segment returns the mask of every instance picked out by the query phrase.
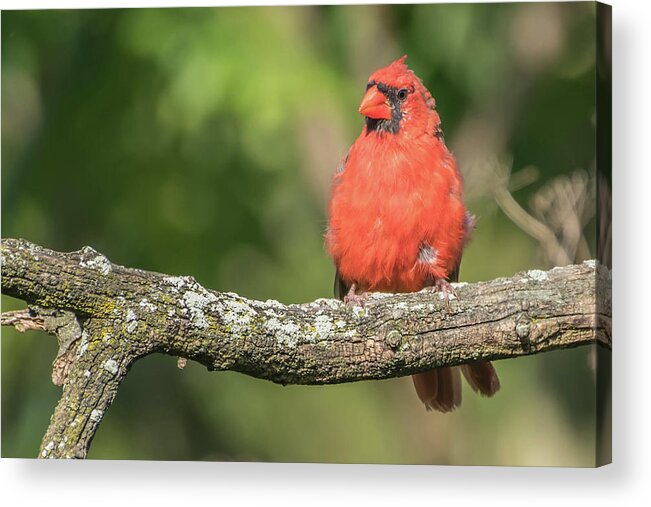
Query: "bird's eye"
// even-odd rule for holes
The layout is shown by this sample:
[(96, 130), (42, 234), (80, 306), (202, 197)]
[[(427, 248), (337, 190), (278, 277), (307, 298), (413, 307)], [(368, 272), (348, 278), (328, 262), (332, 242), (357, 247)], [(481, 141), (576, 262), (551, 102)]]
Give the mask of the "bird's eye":
[(407, 97), (409, 92), (409, 90), (405, 88), (399, 90), (397, 96), (400, 101), (404, 101)]

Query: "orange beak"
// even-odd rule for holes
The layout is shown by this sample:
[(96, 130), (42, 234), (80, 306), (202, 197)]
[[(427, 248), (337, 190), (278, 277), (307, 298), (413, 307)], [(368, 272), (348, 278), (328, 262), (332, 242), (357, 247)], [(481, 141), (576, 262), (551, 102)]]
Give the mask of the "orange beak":
[(385, 95), (379, 91), (376, 84), (367, 90), (358, 109), (359, 113), (369, 118), (376, 119), (384, 119), (388, 120), (391, 119), (391, 108)]

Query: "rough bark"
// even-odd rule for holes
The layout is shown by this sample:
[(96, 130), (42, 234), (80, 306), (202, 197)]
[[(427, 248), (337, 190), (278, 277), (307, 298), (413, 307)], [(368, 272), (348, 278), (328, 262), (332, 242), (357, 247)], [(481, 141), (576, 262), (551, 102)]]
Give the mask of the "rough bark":
[(158, 352), (196, 361), (213, 370), (232, 370), (284, 384), (324, 384), (403, 376), (437, 367), (481, 360), (494, 360), (595, 343), (611, 347), (610, 272), (592, 261), (546, 271), (532, 270), (507, 278), (470, 284), (455, 284), (458, 297), (446, 304), (438, 294), (426, 291), (410, 294), (376, 294), (369, 297), (364, 306), (351, 306), (327, 298), (304, 304), (285, 305), (273, 300), (257, 301), (206, 289), (191, 277), (172, 276), (117, 266), (88, 246), (74, 253), (59, 253), (22, 240), (2, 240), (2, 292), (30, 303), (30, 312), (3, 317), (3, 324), (39, 325), (59, 338), (60, 350), (54, 365), (53, 381), (64, 389), (40, 449), (40, 457), (85, 457), (94, 434), (130, 365), (141, 357)]

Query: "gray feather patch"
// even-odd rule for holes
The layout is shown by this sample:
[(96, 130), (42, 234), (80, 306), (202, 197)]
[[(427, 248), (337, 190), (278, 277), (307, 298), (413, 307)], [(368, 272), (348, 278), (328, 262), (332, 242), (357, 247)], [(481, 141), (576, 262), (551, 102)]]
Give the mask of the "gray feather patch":
[(344, 158), (339, 163), (336, 170), (335, 174), (337, 175), (341, 173), (345, 170), (345, 167), (349, 157), (349, 151)]
[(422, 243), (420, 246), (418, 256), (418, 261), (428, 264), (434, 264), (436, 261), (438, 253), (436, 249), (430, 245), (426, 243)]

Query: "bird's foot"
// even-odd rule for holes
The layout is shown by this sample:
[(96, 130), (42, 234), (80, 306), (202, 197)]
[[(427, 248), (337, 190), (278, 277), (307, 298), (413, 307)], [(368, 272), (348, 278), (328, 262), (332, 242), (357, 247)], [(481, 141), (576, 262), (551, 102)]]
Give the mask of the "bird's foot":
[(440, 298), (444, 300), (447, 306), (449, 306), (451, 299), (458, 299), (457, 293), (451, 283), (446, 280), (441, 278), (436, 280), (433, 285), (427, 288), (427, 290), (433, 293), (439, 293)]
[(350, 304), (354, 305), (365, 306), (365, 303), (368, 296), (366, 292), (359, 294), (356, 293), (357, 286), (354, 282), (350, 288), (347, 294), (345, 295), (343, 300), (345, 304)]

